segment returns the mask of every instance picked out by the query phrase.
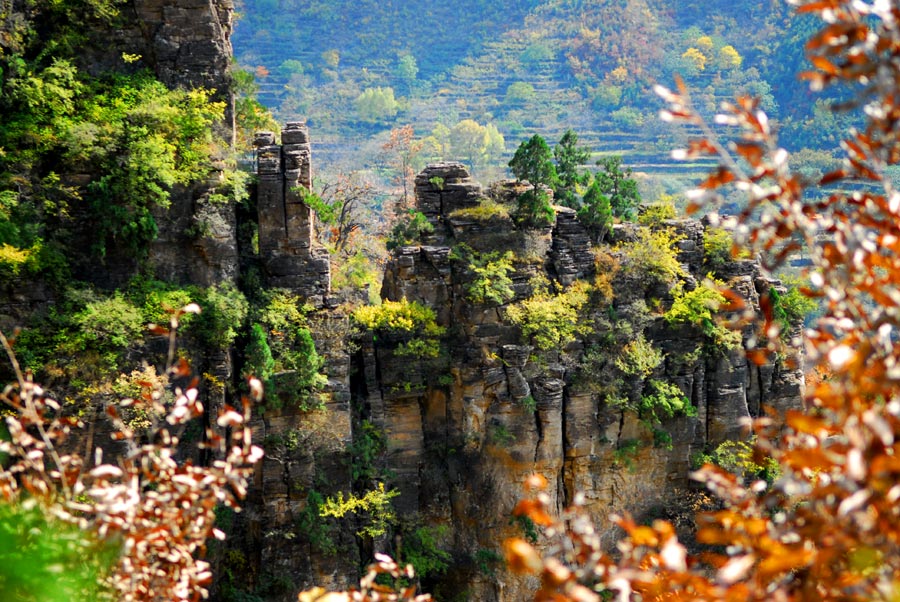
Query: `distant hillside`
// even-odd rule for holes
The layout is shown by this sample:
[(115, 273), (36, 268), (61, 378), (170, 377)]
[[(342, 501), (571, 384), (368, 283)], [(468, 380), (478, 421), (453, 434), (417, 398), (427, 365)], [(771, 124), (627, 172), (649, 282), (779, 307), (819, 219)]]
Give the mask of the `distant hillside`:
[(233, 41), (239, 65), (257, 74), (261, 99), (282, 120), (306, 117), (320, 139), (319, 156), (326, 168), (351, 154), (358, 160), (366, 141), (398, 125), (412, 124), (418, 137), (433, 136), (429, 158), (447, 158), (453, 147), (440, 139), (464, 119), (495, 127), (505, 139), (507, 157), (527, 135), (537, 132), (554, 141), (570, 126), (598, 153), (622, 153), (637, 170), (664, 178), (666, 188), (678, 188), (673, 176), (692, 177), (703, 165), (674, 165), (667, 154), (680, 135), (656, 120), (659, 104), (651, 91), (655, 82), (671, 86), (677, 73), (687, 81), (698, 107), (711, 115), (720, 103), (744, 92), (760, 97), (771, 118), (781, 120), (788, 147), (817, 147), (830, 124), (816, 122), (824, 117), (795, 79), (805, 60), (800, 42), (806, 35), (806, 22), (790, 20), (790, 10), (783, 2), (638, 0), (560, 0), (499, 3), (465, 0), (452, 4), (433, 2), (299, 2), (295, 0), (244, 0)]

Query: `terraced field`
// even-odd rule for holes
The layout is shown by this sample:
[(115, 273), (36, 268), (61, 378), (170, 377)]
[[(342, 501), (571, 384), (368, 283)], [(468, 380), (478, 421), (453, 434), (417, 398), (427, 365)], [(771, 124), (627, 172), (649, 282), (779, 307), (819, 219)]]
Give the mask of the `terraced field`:
[[(263, 74), (259, 79), (259, 100), (274, 111), (278, 120), (307, 119), (314, 134), (318, 170), (357, 169), (370, 164), (389, 128), (411, 123), (419, 136), (427, 136), (439, 123), (449, 127), (464, 119), (494, 124), (506, 139), (507, 160), (521, 141), (537, 132), (553, 144), (568, 127), (578, 132), (581, 143), (593, 149), (595, 158), (611, 154), (623, 154), (626, 164), (667, 191), (677, 190), (697, 179), (711, 166), (711, 162), (678, 163), (670, 158), (670, 151), (691, 134), (658, 122), (656, 115), (660, 106), (646, 81), (632, 103), (624, 103), (618, 112), (591, 103), (591, 92), (601, 82), (577, 81), (563, 51), (567, 42), (558, 31), (536, 31), (534, 13), (529, 20), (524, 18), (531, 3), (521, 2), (510, 13), (510, 22), (498, 24), (496, 33), (476, 40), (457, 28), (451, 36), (437, 32), (425, 42), (413, 38), (408, 44), (392, 39), (385, 46), (363, 52), (357, 39), (351, 52), (340, 51), (340, 60), (327, 66), (325, 54), (350, 34), (323, 35), (316, 45), (295, 34), (303, 28), (289, 15), (275, 16), (270, 31), (238, 27), (233, 42), (240, 65)], [(711, 69), (688, 77), (689, 86), (698, 91), (696, 102), (711, 115), (720, 101), (730, 99), (742, 81), (754, 79)], [(400, 101), (397, 113), (374, 124), (359, 122), (353, 101), (365, 88), (392, 87)], [(432, 58), (418, 61), (418, 76), (414, 82), (400, 80), (395, 64), (405, 48), (416, 48), (419, 55)], [(284, 69), (285, 60), (304, 66), (301, 74)], [(244, 0), (245, 11), (257, 10), (260, 0)], [(663, 75), (663, 84), (671, 82), (671, 75)]]

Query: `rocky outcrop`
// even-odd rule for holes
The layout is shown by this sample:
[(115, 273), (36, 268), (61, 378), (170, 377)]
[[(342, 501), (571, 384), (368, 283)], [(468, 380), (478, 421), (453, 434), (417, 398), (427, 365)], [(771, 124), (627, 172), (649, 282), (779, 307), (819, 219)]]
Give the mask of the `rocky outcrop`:
[[(481, 220), (457, 209), (476, 207), (486, 196), (459, 163), (431, 165), (416, 178), (420, 207), (437, 229), (425, 246), (400, 248), (387, 266), (382, 294), (386, 298), (415, 300), (434, 308), (440, 321), (451, 333), (444, 342), (450, 362), (444, 377), (411, 365), (407, 358), (393, 356), (391, 341), (375, 341), (366, 354), (366, 400), (388, 437), (387, 471), (398, 476), (389, 482), (401, 492), (401, 509), (427, 523), (449, 526), (455, 563), (445, 581), (467, 589), (471, 600), (525, 600), (529, 586), (506, 575), (495, 581), (479, 577), (471, 560), (482, 550), (496, 550), (504, 537), (521, 532), (507, 517), (519, 497), (523, 476), (536, 470), (557, 486), (550, 493), (561, 508), (577, 491), (584, 494), (605, 538), (615, 534), (607, 519), (611, 512), (627, 510), (641, 515), (670, 500), (677, 490), (688, 488), (692, 456), (725, 440), (744, 438), (743, 419), (760, 415), (766, 406), (782, 409), (799, 406), (802, 378), (797, 357), (757, 365), (748, 361), (744, 349), (713, 351), (698, 328), (668, 325), (660, 315), (674, 297), (669, 285), (623, 273), (611, 278), (616, 298), (608, 305), (586, 309), (595, 327), (561, 350), (540, 351), (524, 342), (519, 328), (505, 318), (503, 307), (472, 303), (465, 296), (466, 268), (451, 259), (451, 247), (464, 243), (475, 250), (513, 250), (531, 255), (529, 261), (517, 263), (513, 281), (522, 283), (540, 273), (566, 287), (578, 279), (593, 278), (596, 269), (589, 238), (571, 210), (558, 207), (555, 228), (543, 231), (517, 229), (509, 218), (493, 216)], [(652, 428), (633, 411), (622, 409), (597, 383), (584, 376), (593, 351), (615, 340), (600, 371), (613, 371), (612, 359), (622, 351), (621, 327), (644, 335), (666, 358), (650, 377), (676, 385), (696, 409), (696, 415), (670, 418)], [(663, 225), (676, 231), (678, 260), (690, 276), (682, 285), (691, 289), (702, 279), (704, 225), (694, 220), (671, 220)], [(760, 291), (776, 284), (763, 278), (755, 262), (739, 261), (730, 266), (727, 283), (758, 311)], [(628, 227), (619, 227), (612, 237), (620, 242), (634, 237)], [(533, 289), (521, 284), (512, 303), (526, 298)], [(749, 326), (743, 334), (744, 347), (754, 334)], [(491, 197), (502, 204), (505, 187)]]
[(553, 232), (553, 238), (552, 251), (550, 257), (553, 273), (560, 284), (567, 286), (580, 278), (588, 278), (595, 273), (594, 257), (590, 250), (591, 245), (589, 234), (584, 226), (578, 221), (575, 210), (564, 207), (556, 207), (556, 222)]
[(321, 307), (330, 289), (330, 264), (327, 252), (315, 244), (315, 214), (304, 201), (303, 192), (312, 190), (311, 151), (307, 127), (305, 123), (287, 123), (281, 134), (281, 144), (276, 146), (274, 133), (262, 132), (256, 136), (258, 177), (257, 198), (260, 256), (269, 286), (289, 289), (301, 295), (315, 306)]

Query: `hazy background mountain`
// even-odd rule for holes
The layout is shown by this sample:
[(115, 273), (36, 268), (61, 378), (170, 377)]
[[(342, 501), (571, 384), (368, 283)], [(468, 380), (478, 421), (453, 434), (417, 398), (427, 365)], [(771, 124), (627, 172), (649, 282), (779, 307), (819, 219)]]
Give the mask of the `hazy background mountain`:
[[(465, 135), (479, 135), (458, 125), (465, 120), (495, 127), (506, 143), (501, 149), (496, 142), (468, 155), (472, 169), (484, 179), (496, 176), (520, 142), (535, 132), (554, 142), (570, 127), (599, 155), (617, 153), (653, 183), (652, 190), (675, 192), (703, 171), (703, 164), (674, 164), (667, 155), (681, 134), (656, 118), (660, 104), (651, 91), (654, 84), (674, 85), (676, 73), (685, 78), (697, 106), (710, 115), (720, 103), (741, 92), (756, 95), (782, 130), (785, 145), (793, 149), (819, 147), (834, 127), (834, 116), (812, 103), (796, 75), (806, 67), (801, 41), (813, 24), (789, 19), (790, 7), (779, 1), (574, 0), (495, 2), (464, 0), (451, 4), (429, 0), (420, 2), (241, 0), (239, 20), (233, 40), (238, 64), (256, 74), (261, 100), (283, 121), (306, 117), (314, 134), (319, 169), (348, 171), (373, 162), (390, 129), (409, 124), (425, 142), (419, 160), (459, 158)], [(831, 156), (808, 152), (800, 158), (814, 169), (826, 167)]]

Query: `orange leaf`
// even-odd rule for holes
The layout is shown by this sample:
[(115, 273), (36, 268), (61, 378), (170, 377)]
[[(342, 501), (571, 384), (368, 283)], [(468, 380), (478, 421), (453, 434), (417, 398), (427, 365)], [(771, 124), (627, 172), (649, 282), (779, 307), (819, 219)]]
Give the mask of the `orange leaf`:
[(532, 546), (527, 542), (519, 538), (506, 539), (504, 543), (505, 554), (509, 568), (514, 572), (519, 573), (528, 573), (537, 574), (542, 570), (543, 564), (541, 558)]
[(798, 432), (816, 435), (829, 434), (832, 430), (827, 423), (807, 413), (796, 410), (791, 410), (786, 413), (785, 419), (786, 424)]

